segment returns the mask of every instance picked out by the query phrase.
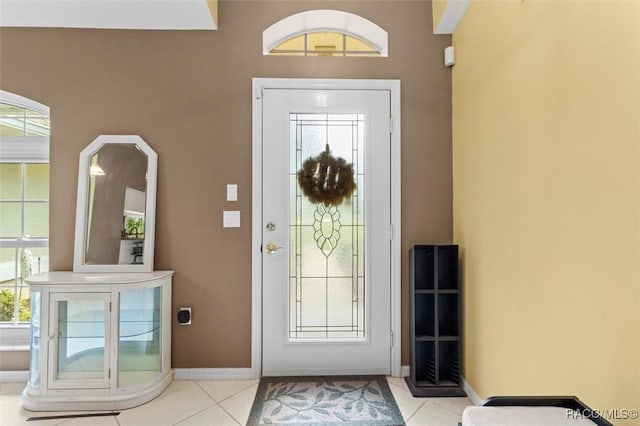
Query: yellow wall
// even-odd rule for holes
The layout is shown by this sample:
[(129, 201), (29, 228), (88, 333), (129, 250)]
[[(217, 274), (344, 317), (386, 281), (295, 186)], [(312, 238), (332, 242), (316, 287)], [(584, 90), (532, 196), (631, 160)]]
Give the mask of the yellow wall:
[(461, 245), (465, 296), (465, 378), (481, 398), (499, 394), (575, 394), (593, 408), (640, 408), (640, 1), (473, 1), (453, 36), (457, 62), (453, 70), (454, 241)]
[(218, 0), (207, 0), (207, 5), (211, 15), (216, 27), (217, 30), (218, 26)]
[(450, 0), (432, 0), (433, 27), (435, 29), (438, 25)]

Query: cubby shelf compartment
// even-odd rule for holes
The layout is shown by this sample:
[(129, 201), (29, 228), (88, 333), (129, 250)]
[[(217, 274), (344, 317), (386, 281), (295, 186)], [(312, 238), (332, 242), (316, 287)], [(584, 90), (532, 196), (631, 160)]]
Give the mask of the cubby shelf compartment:
[(435, 397), (442, 396), (465, 396), (461, 380), (462, 365), (460, 307), (461, 297), (458, 276), (458, 246), (417, 245), (410, 250), (409, 266), (410, 288), (410, 376), (405, 378), (411, 392), (415, 396)]

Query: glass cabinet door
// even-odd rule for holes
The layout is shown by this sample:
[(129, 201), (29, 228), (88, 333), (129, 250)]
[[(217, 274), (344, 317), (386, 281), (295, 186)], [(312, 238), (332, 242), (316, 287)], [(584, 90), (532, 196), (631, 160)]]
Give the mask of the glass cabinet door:
[(41, 335), (41, 330), (40, 326), (41, 322), (41, 308), (40, 306), (41, 296), (40, 292), (31, 291), (31, 326), (30, 359), (30, 374), (29, 383), (32, 387), (39, 388), (41, 380), (40, 373)]
[(161, 286), (121, 292), (119, 304), (119, 331), (118, 388), (128, 387), (147, 382), (160, 373), (162, 368), (161, 345), (161, 320), (160, 316), (161, 298)]
[(49, 366), (49, 388), (109, 388), (109, 357), (105, 350), (109, 342), (109, 313), (110, 293), (51, 293), (50, 306), (50, 325), (52, 329), (50, 335)]

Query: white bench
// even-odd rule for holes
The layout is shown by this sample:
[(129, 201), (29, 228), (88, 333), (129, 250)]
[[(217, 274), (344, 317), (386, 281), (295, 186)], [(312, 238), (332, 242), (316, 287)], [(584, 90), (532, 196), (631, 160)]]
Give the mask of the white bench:
[(593, 426), (614, 426), (606, 420), (600, 417), (577, 398), (572, 396), (565, 396), (561, 397), (492, 397), (483, 402), (482, 406), (469, 406), (464, 409), (461, 426)]

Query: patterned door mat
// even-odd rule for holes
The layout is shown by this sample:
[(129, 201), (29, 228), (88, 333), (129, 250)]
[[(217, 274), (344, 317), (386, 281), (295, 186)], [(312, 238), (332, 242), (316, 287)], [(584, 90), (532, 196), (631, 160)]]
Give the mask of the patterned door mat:
[(247, 426), (266, 425), (294, 425), (317, 426), (340, 425), (360, 425), (401, 426), (405, 424), (384, 376), (332, 376), (330, 377), (265, 377), (261, 378), (249, 418)]

